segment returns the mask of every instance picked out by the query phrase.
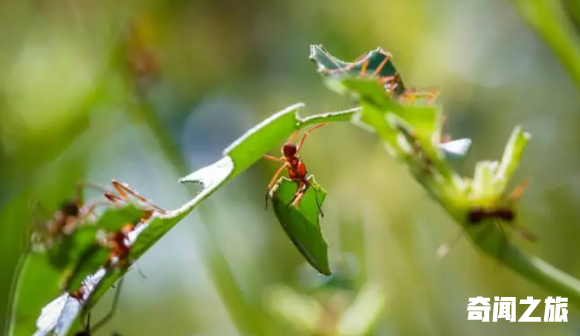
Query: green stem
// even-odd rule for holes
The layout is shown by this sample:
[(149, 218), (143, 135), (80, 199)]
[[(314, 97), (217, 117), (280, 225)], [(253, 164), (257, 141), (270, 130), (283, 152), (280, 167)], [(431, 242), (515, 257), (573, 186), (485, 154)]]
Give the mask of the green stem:
[(580, 89), (580, 48), (578, 44), (578, 37), (575, 33), (571, 22), (569, 18), (564, 12), (559, 1), (551, 0), (512, 0), (519, 13), (537, 32), (552, 49), (561, 62), (568, 71), (579, 91)]

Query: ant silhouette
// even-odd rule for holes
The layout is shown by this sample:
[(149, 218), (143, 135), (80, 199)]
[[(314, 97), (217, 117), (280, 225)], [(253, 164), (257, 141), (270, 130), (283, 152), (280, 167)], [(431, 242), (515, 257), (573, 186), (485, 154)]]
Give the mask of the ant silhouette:
[[(297, 146), (293, 141), (300, 131), (298, 130), (292, 134), (283, 146), (281, 151), (283, 156), (278, 158), (270, 155), (265, 155), (264, 158), (275, 161), (284, 163), (277, 171), (269, 183), (265, 199), (267, 208), (269, 195), (276, 182), (285, 168), (290, 179), (298, 184), (298, 187), (293, 197), (287, 205), (287, 207), (292, 206), (296, 208), (299, 204), (304, 195), (311, 184), (306, 178), (307, 172), (306, 166), (298, 154), (305, 140), (310, 133), (319, 128), (326, 125), (328, 123), (321, 123), (306, 131)], [(324, 217), (322, 210), (317, 198), (316, 200), (318, 209), (322, 217)]]
[[(498, 254), (499, 260), (502, 260), (507, 251), (509, 235), (504, 226), (504, 223), (512, 228), (523, 238), (531, 242), (537, 241), (537, 236), (523, 227), (516, 224), (517, 211), (512, 207), (514, 203), (518, 201), (529, 184), (529, 179), (526, 179), (517, 186), (507, 198), (507, 202), (505, 204), (492, 207), (488, 207), (474, 206), (469, 209), (467, 216), (467, 221), (472, 225), (480, 225), (486, 220), (492, 220), (498, 226), (502, 233)], [(451, 245), (455, 244), (462, 235), (464, 231), (462, 229), (456, 239), (450, 244), (444, 244), (440, 246), (437, 253), (441, 258), (445, 256)], [(491, 230), (484, 230), (475, 239), (479, 242), (489, 234)]]

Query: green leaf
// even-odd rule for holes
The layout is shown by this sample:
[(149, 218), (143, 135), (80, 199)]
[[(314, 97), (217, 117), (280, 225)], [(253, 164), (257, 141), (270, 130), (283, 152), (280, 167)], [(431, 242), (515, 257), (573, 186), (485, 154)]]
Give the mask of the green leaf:
[[(312, 45), (310, 52), (310, 60), (314, 61), (318, 66), (318, 71), (325, 76), (332, 78), (340, 79), (356, 77), (360, 77), (363, 71), (368, 75), (373, 74), (378, 70), (375, 76), (381, 78), (398, 75), (397, 71), (393, 63), (391, 54), (380, 48), (373, 50), (362, 56), (356, 62), (345, 62), (338, 59), (327, 52), (322, 45)], [(402, 93), (405, 89), (402, 81), (396, 89), (396, 93)]]
[(342, 313), (338, 322), (338, 334), (342, 336), (361, 336), (368, 335), (373, 329), (384, 312), (386, 304), (386, 297), (384, 289), (380, 286), (376, 285), (367, 284), (359, 290), (354, 301), (348, 309)]
[[(380, 136), (389, 152), (406, 164), (414, 178), (426, 189), (430, 196), (442, 206), (469, 235), (475, 245), (490, 256), (497, 259), (512, 269), (558, 295), (563, 295), (580, 305), (580, 281), (565, 274), (538, 258), (523, 253), (504, 236), (497, 226), (486, 223), (474, 225), (468, 222), (468, 212), (473, 205), (494, 206), (500, 204), (507, 184), (519, 164), (523, 150), (530, 137), (518, 127), (513, 132), (500, 165), (496, 162), (480, 162), (477, 166), (474, 180), (470, 183), (459, 175), (448, 162), (449, 156), (445, 154), (439, 142), (440, 125), (433, 117), (436, 107), (427, 105), (422, 112), (414, 107), (422, 105), (414, 103), (409, 104), (395, 99), (382, 88), (376, 79), (374, 84), (368, 80), (362, 80), (348, 73), (342, 73), (341, 76), (332, 76), (333, 81), (351, 96), (358, 100), (362, 108), (355, 120)], [(328, 66), (329, 59), (336, 63), (336, 58), (326, 53), (323, 49), (312, 46), (311, 57), (319, 64), (319, 69)], [(414, 137), (417, 141), (413, 155), (405, 155), (409, 149), (400, 144), (401, 135), (409, 143)], [(395, 122), (404, 121), (405, 129), (397, 131), (393, 127)], [(485, 240), (477, 238), (484, 229), (489, 231)], [(503, 255), (498, 254), (498, 246), (503, 246)], [(316, 56), (312, 57), (312, 50), (316, 50)], [(425, 166), (425, 160), (431, 164)]]
[[(138, 221), (143, 212), (130, 205), (119, 207), (110, 207), (93, 223), (85, 222), (71, 235), (61, 237), (60, 243), (43, 253), (29, 253), (26, 258), (15, 290), (12, 311), (11, 335), (30, 335), (36, 330), (34, 321), (43, 306), (61, 293), (62, 286), (65, 279), (79, 262), (87, 250), (94, 246), (97, 232), (101, 227), (112, 231), (117, 230), (129, 222)], [(100, 264), (94, 265), (94, 269), (84, 268), (74, 276), (76, 288), (80, 285), (80, 281), (104, 264), (102, 261)], [(104, 249), (105, 262), (109, 251)], [(43, 286), (38, 286), (40, 280)]]
[(304, 295), (298, 293), (288, 286), (278, 285), (269, 290), (265, 296), (265, 303), (268, 310), (291, 325), (304, 334), (310, 335), (317, 332), (320, 325), (319, 323), (326, 313), (325, 309), (320, 303), (310, 296)]
[(519, 165), (525, 148), (531, 137), (529, 133), (524, 132), (519, 126), (514, 129), (510, 138), (504, 150), (504, 153), (496, 173), (496, 187), (503, 191)]
[(322, 206), (327, 192), (315, 182), (314, 176), (310, 175), (307, 180), (311, 183), (311, 187), (307, 189), (298, 207), (294, 207), (290, 204), (293, 200), (298, 187), (298, 184), (286, 178), (281, 178), (272, 189), (271, 198), (276, 216), (288, 236), (303, 256), (316, 270), (325, 275), (331, 275), (328, 258), (327, 243), (322, 233), (319, 221), (320, 213), (318, 205)]
[[(275, 114), (246, 133), (226, 149), (224, 157), (213, 164), (203, 168), (181, 179), (180, 183), (195, 183), (201, 186), (201, 190), (194, 199), (178, 208), (164, 214), (156, 213), (145, 223), (134, 230), (129, 236), (132, 246), (129, 258), (134, 262), (181, 220), (212, 194), (227, 182), (259, 160), (269, 151), (273, 148), (280, 148), (281, 143), (295, 131), (306, 126), (323, 122), (342, 121), (350, 121), (358, 109), (320, 114), (302, 119), (297, 114), (297, 110), (304, 105), (297, 104)], [(39, 320), (46, 326), (44, 331), (49, 332), (52, 327), (58, 326), (58, 335), (66, 335), (71, 325), (78, 321), (78, 316), (82, 308), (89, 309), (94, 306), (107, 290), (117, 280), (126, 273), (127, 269), (113, 269), (105, 272), (97, 260), (102, 260), (100, 253), (89, 254), (89, 258), (95, 262), (89, 262), (82, 272), (93, 274), (84, 280), (91, 285), (84, 304), (64, 294), (58, 296), (58, 292), (45, 291), (34, 297), (35, 302), (42, 302), (42, 305), (37, 305), (21, 324), (25, 324), (26, 332), (13, 333), (10, 335), (30, 335), (35, 329), (36, 318), (44, 305), (45, 316)], [(54, 289), (58, 287), (59, 274), (53, 276)], [(75, 277), (75, 283), (83, 277)]]

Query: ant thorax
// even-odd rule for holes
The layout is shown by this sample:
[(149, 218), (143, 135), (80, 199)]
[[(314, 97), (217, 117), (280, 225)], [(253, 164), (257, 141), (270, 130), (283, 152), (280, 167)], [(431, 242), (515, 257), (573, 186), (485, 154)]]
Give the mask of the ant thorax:
[(288, 161), (293, 168), (297, 167), (301, 160), (300, 156), (297, 155), (289, 158), (288, 157)]

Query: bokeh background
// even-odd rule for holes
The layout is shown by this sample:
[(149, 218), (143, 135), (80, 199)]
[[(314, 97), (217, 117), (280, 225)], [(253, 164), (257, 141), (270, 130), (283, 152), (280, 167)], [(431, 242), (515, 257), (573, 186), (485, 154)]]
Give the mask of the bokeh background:
[[(515, 243), (574, 276), (580, 276), (580, 261), (577, 255), (580, 232), (578, 198), (580, 191), (580, 102), (576, 85), (551, 48), (524, 22), (510, 0), (423, 0), (299, 1), (229, 0), (167, 1), (17, 0), (0, 2), (0, 267), (0, 297), (5, 305), (21, 249), (21, 238), (32, 217), (29, 199), (38, 200), (49, 210), (73, 194), (75, 182), (84, 178), (104, 185), (114, 178), (126, 182), (165, 209), (177, 208), (197, 193), (194, 187), (177, 184), (178, 178), (219, 159), (224, 148), (258, 122), (293, 103), (305, 102), (301, 115), (351, 108), (354, 103), (326, 89), (308, 58), (310, 44), (323, 44), (330, 52), (347, 61), (379, 46), (394, 54), (394, 62), (409, 86), (437, 86), (442, 92), (439, 102), (448, 116), (446, 131), (456, 137), (473, 138), (472, 151), (459, 170), (470, 177), (477, 160), (499, 159), (512, 128), (519, 123), (533, 136), (518, 172), (518, 180), (529, 174), (534, 182), (521, 201), (519, 222), (541, 237), (537, 244)], [(551, 294), (474, 249), (464, 237), (443, 260), (436, 259), (437, 246), (456, 237), (459, 229), (396, 161), (388, 156), (376, 136), (350, 124), (335, 123), (313, 133), (301, 152), (310, 171), (329, 193), (321, 223), (329, 244), (334, 277), (327, 280), (308, 267), (283, 232), (271, 210), (264, 211), (264, 191), (277, 165), (261, 161), (217, 192), (163, 238), (137, 263), (145, 279), (135, 269), (127, 274), (116, 316), (95, 335), (152, 335), (330, 335), (335, 318), (365, 288), (374, 290), (367, 297), (384, 297), (383, 306), (367, 335), (580, 335), (579, 311), (570, 306), (568, 323), (486, 323), (467, 321), (468, 296), (505, 296), (545, 298)], [(317, 320), (318, 332), (309, 331), (301, 314), (318, 301), (326, 313)], [(109, 310), (112, 296), (110, 292), (92, 313), (96, 321)], [(119, 42), (130, 49), (128, 57), (118, 58)], [(542, 303), (532, 316), (544, 316)], [(126, 35), (129, 24), (136, 26), (133, 35)], [(288, 293), (303, 295), (302, 299), (290, 299)], [(518, 304), (518, 317), (526, 308)], [(8, 311), (1, 306), (2, 321)]]

